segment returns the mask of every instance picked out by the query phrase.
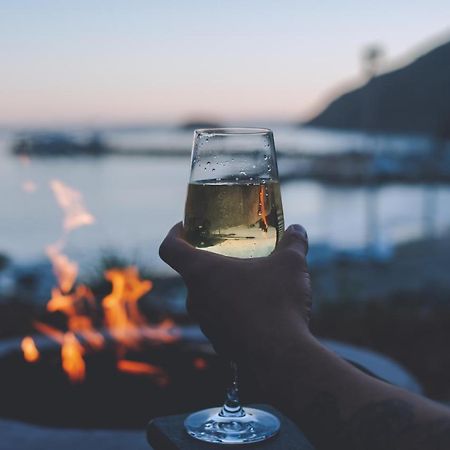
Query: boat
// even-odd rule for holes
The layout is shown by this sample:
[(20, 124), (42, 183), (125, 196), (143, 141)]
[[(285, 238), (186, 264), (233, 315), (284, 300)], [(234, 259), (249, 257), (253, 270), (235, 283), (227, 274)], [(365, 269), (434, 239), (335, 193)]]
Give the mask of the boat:
[(99, 133), (93, 133), (87, 140), (83, 141), (78, 140), (68, 134), (62, 133), (34, 133), (18, 136), (12, 146), (12, 153), (19, 156), (69, 156), (88, 155), (97, 156), (109, 151), (102, 141)]

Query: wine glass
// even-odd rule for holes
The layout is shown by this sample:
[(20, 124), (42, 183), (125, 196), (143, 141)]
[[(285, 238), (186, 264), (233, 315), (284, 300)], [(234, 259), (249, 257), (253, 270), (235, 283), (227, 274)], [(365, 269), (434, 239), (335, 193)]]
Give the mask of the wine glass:
[[(247, 258), (268, 256), (273, 250), (284, 232), (284, 222), (273, 133), (268, 129), (250, 128), (224, 128), (220, 129), (201, 129), (195, 131), (191, 162), (191, 171), (186, 203), (184, 226), (186, 240), (197, 248), (229, 256)], [(222, 407), (203, 410), (189, 415), (184, 424), (189, 435), (203, 441), (226, 444), (244, 444), (266, 440), (278, 432), (281, 423), (276, 417), (264, 411), (251, 408), (242, 408), (238, 394), (237, 366), (232, 362), (234, 378)]]

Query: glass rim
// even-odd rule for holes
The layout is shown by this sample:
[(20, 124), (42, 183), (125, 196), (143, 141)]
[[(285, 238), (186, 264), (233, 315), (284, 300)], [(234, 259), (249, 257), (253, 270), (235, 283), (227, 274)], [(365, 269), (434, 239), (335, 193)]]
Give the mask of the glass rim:
[(196, 129), (194, 132), (196, 136), (198, 135), (231, 136), (259, 135), (272, 134), (272, 130), (267, 128), (253, 127), (223, 127), (219, 128), (208, 128)]

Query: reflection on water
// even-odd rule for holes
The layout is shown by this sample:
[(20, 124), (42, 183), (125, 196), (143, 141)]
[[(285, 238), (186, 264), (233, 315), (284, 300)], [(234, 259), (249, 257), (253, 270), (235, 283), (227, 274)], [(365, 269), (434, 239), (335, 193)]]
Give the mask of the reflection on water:
[[(182, 219), (189, 171), (189, 158), (160, 159), (143, 157), (126, 158), (115, 156), (96, 159), (90, 158), (33, 159), (29, 164), (9, 155), (5, 146), (0, 144), (0, 183), (2, 195), (0, 199), (0, 251), (22, 260), (44, 257), (43, 248), (60, 236), (61, 212), (55, 202), (48, 183), (53, 179), (59, 179), (82, 192), (87, 206), (96, 218), (96, 224), (76, 231), (71, 235), (67, 248), (69, 255), (83, 259), (102, 249), (117, 250), (144, 262), (152, 264), (159, 269), (166, 270), (165, 265), (159, 262), (156, 249), (170, 226)], [(443, 233), (450, 224), (450, 211), (446, 206), (450, 200), (450, 187), (443, 185), (386, 185), (370, 191), (365, 187), (339, 187), (323, 185), (313, 181), (292, 181), (282, 186), (282, 192), (286, 223), (300, 222), (307, 228), (312, 245), (324, 243), (340, 250), (357, 250), (366, 247), (368, 239), (374, 240), (378, 249), (388, 252), (392, 244), (431, 233)]]

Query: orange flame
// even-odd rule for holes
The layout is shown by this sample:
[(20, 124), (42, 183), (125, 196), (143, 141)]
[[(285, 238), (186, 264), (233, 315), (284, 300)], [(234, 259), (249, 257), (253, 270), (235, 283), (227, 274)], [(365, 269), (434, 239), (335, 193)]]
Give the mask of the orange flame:
[[(63, 235), (58, 241), (46, 247), (46, 252), (52, 263), (54, 273), (58, 281), (58, 286), (52, 289), (52, 294), (46, 308), (50, 312), (59, 311), (67, 317), (67, 331), (63, 332), (42, 322), (34, 322), (35, 329), (55, 340), (61, 345), (62, 367), (72, 382), (80, 382), (84, 379), (86, 371), (84, 357), (87, 350), (99, 350), (105, 346), (105, 336), (95, 329), (91, 312), (97, 310), (96, 300), (88, 287), (75, 284), (78, 274), (78, 264), (67, 257), (63, 252), (68, 235), (77, 228), (92, 224), (96, 218), (86, 210), (80, 193), (58, 180), (52, 180), (50, 186), (60, 207), (64, 211)], [(171, 320), (166, 320), (158, 324), (150, 325), (139, 311), (138, 300), (152, 289), (152, 281), (141, 279), (136, 266), (122, 269), (112, 269), (105, 272), (105, 278), (112, 283), (111, 293), (103, 298), (102, 303), (104, 322), (110, 334), (117, 341), (117, 370), (152, 375), (161, 384), (167, 383), (168, 377), (162, 368), (150, 364), (126, 360), (124, 357), (128, 349), (137, 349), (143, 341), (147, 339), (153, 342), (171, 342), (178, 339), (178, 332)], [(32, 359), (29, 340), (24, 339), (23, 346), (24, 356), (27, 361)], [(29, 183), (24, 189), (31, 191), (34, 187)]]
[(263, 230), (267, 232), (269, 227), (267, 220), (267, 213), (265, 203), (265, 191), (266, 187), (264, 185), (260, 185), (259, 192), (259, 200), (260, 212), (262, 219)]
[(58, 180), (51, 180), (50, 185), (58, 203), (63, 210), (65, 215), (63, 224), (65, 232), (69, 232), (79, 227), (92, 224), (95, 220), (94, 216), (87, 211), (84, 205), (81, 193), (75, 190)]
[[(129, 267), (122, 269), (112, 269), (105, 272), (105, 278), (112, 282), (112, 292), (103, 299), (104, 322), (113, 338), (117, 341), (118, 369), (132, 373), (143, 373), (154, 376), (160, 384), (166, 383), (168, 378), (163, 369), (150, 364), (130, 361), (123, 358), (128, 349), (137, 349), (143, 340), (147, 339), (153, 342), (164, 342), (168, 343), (178, 339), (178, 333), (173, 320), (167, 319), (155, 325), (148, 324), (144, 316), (140, 313), (137, 302), (145, 294), (152, 289), (152, 281), (141, 279), (136, 267)], [(78, 285), (72, 293), (64, 293), (60, 288), (54, 288), (47, 306), (49, 312), (59, 311), (66, 315), (68, 332), (64, 333), (55, 328), (40, 322), (34, 323), (35, 329), (47, 335), (61, 344), (61, 352), (63, 368), (73, 382), (78, 382), (83, 379), (85, 371), (85, 364), (83, 358), (86, 350), (75, 335), (81, 335), (93, 350), (100, 350), (104, 345), (104, 336), (95, 329), (91, 316), (87, 315), (89, 306), (95, 307), (95, 299), (89, 288), (84, 285)]]
[(138, 326), (146, 324), (145, 318), (141, 315), (136, 301), (152, 289), (152, 282), (148, 280), (140, 280), (137, 267), (128, 267), (123, 269), (111, 269), (105, 272), (105, 278), (112, 283), (112, 292), (104, 298), (102, 303), (105, 317), (105, 322), (114, 337), (121, 343), (129, 347), (136, 347), (138, 341), (129, 330), (134, 330)]
[(95, 301), (92, 292), (84, 285), (78, 285), (73, 294), (64, 294), (57, 288), (52, 289), (52, 296), (47, 305), (47, 311), (52, 312), (59, 311), (64, 313), (68, 319), (67, 325), (69, 330), (75, 332), (79, 333), (84, 337), (91, 347), (95, 349), (101, 349), (104, 344), (104, 337), (94, 328), (91, 317), (81, 313), (84, 309), (82, 304), (85, 299), (92, 305)]
[(78, 273), (78, 265), (76, 262), (72, 261), (65, 255), (61, 251), (62, 243), (56, 243), (48, 246), (47, 245), (46, 252), (52, 263), (54, 273), (58, 281), (59, 286), (63, 292), (69, 292), (72, 288), (76, 280)]
[(152, 375), (159, 374), (163, 373), (163, 371), (160, 367), (147, 363), (128, 360), (119, 360), (117, 364), (117, 368), (122, 371), (131, 373), (140, 374)]
[(28, 362), (33, 363), (37, 361), (39, 359), (40, 355), (38, 350), (33, 339), (31, 337), (27, 336), (22, 340), (21, 347), (24, 357), (24, 359)]
[(67, 374), (70, 380), (74, 383), (82, 382), (85, 377), (85, 363), (83, 358), (85, 351), (83, 347), (72, 332), (68, 332), (64, 334), (61, 350), (62, 367)]
[(42, 322), (36, 321), (33, 322), (33, 327), (38, 331), (41, 333), (46, 335), (55, 341), (62, 345), (64, 340), (64, 333), (57, 329), (53, 327)]
[(194, 367), (198, 370), (204, 370), (206, 369), (208, 365), (205, 359), (200, 357), (198, 357), (194, 359), (193, 362)]
[(157, 366), (148, 363), (135, 361), (127, 360), (122, 359), (117, 362), (117, 367), (119, 371), (140, 375), (145, 375), (155, 377), (158, 384), (162, 386), (167, 385), (168, 381), (168, 376), (166, 372), (161, 368)]
[(64, 333), (57, 329), (41, 322), (34, 322), (33, 325), (35, 329), (48, 336), (53, 339), (61, 345), (61, 358), (63, 370), (65, 371), (71, 381), (74, 383), (82, 382), (85, 377), (85, 363), (83, 358), (85, 351), (73, 332), (68, 332)]

